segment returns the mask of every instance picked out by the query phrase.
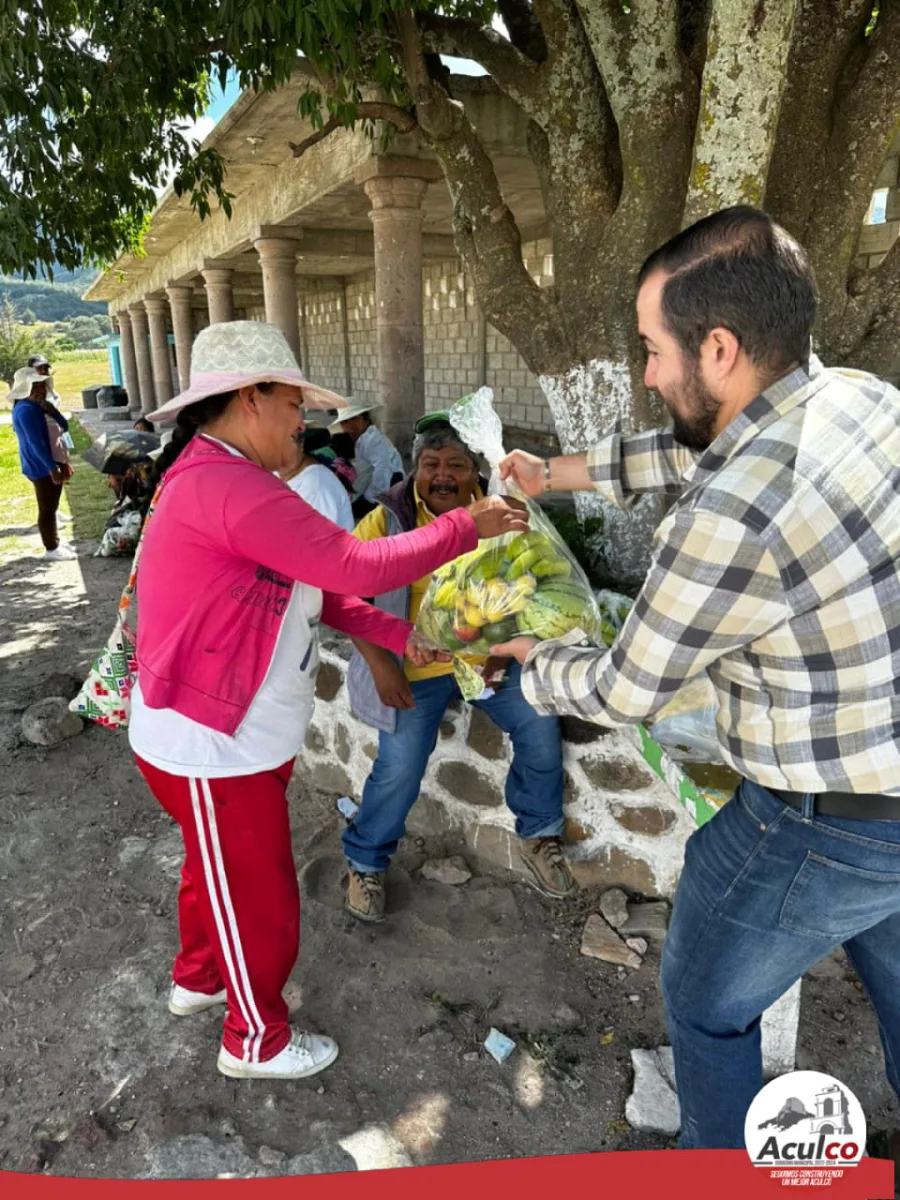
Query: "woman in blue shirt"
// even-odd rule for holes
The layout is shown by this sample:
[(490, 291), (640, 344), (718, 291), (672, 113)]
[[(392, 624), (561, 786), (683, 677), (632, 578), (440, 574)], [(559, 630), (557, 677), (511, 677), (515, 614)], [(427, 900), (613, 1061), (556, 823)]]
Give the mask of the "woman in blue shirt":
[(38, 508), (38, 528), (45, 551), (45, 558), (52, 561), (76, 558), (74, 551), (60, 544), (57, 526), (57, 514), (63, 485), (71, 474), (71, 469), (54, 461), (46, 419), (49, 413), (65, 433), (69, 427), (66, 419), (47, 401), (47, 390), (51, 383), (50, 377), (41, 374), (31, 366), (17, 370), (8, 399), (13, 401), (12, 425), (17, 439), (22, 473), (34, 486)]

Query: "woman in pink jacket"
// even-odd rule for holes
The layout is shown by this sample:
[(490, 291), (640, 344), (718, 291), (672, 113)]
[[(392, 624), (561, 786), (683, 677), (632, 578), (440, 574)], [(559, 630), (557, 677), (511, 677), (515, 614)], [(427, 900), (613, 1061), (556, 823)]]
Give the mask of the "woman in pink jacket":
[(496, 498), (453, 512), (408, 535), (364, 544), (318, 514), (274, 475), (295, 451), (292, 439), (303, 428), (302, 407), (343, 407), (342, 399), (306, 382), (283, 335), (273, 327), (252, 321), (213, 325), (196, 337), (189, 389), (150, 415), (155, 422), (177, 417), (175, 436), (165, 451), (163, 488), (146, 533), (137, 584), (138, 670), (128, 733), (139, 767), (156, 798), (181, 827), (186, 849), (178, 904), (181, 947), (175, 961), (169, 1007), (176, 1016), (193, 1014), (225, 1001), (227, 1008), (217, 1068), (230, 1077), (298, 1078), (314, 1074), (334, 1061), (339, 1050), (331, 1038), (291, 1030), (282, 991), (296, 959), (299, 935), (299, 897), (285, 792), (313, 710), (319, 621), (418, 662), (428, 662), (431, 653), (416, 644), (410, 625), (354, 598), (402, 587), (477, 545), (478, 538), (525, 526), (522, 514)]

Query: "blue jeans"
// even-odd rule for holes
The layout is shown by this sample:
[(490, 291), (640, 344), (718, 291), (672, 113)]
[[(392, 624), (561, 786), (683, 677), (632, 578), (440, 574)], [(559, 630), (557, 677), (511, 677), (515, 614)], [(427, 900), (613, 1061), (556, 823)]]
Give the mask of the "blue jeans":
[[(900, 1093), (900, 823), (814, 816), (810, 796), (802, 812), (788, 806), (763, 787), (744, 780), (732, 801), (690, 837), (662, 957), (662, 987), (682, 1115), (681, 1148), (743, 1148), (745, 1113), (762, 1084), (760, 1018), (764, 1010), (820, 959), (842, 944), (872, 1002), (877, 1015), (889, 1082)], [(827, 1068), (840, 1077), (839, 1061)]]
[[(398, 711), (395, 733), (380, 733), (378, 756), (364, 787), (359, 812), (343, 834), (344, 853), (351, 868), (365, 873), (384, 872), (404, 833), (407, 815), (416, 801), (428, 761), (436, 745), (440, 723), (449, 703), (461, 696), (455, 681), (450, 674), (411, 683), (416, 708)], [(562, 747), (558, 719), (537, 715), (521, 694), (519, 664), (512, 664), (501, 686), (488, 699), (472, 702), (512, 737), (513, 756), (505, 787), (506, 802), (516, 817), (516, 832), (522, 839), (561, 835), (564, 829)]]

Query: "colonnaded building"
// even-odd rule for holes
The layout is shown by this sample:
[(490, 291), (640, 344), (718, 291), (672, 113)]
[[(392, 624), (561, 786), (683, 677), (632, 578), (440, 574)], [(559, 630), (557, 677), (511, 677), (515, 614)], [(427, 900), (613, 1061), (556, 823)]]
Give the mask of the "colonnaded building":
[[(119, 333), (113, 361), (133, 407), (150, 412), (188, 382), (192, 337), (207, 324), (238, 318), (267, 320), (283, 329), (309, 379), (361, 401), (385, 404), (380, 420), (400, 447), (408, 444), (411, 423), (425, 410), (442, 408), (482, 384), (492, 386), (510, 445), (553, 445), (552, 416), (541, 389), (512, 345), (485, 321), (453, 245), (450, 195), (437, 162), (412, 139), (398, 137), (385, 153), (361, 131), (339, 130), (297, 159), (288, 144), (304, 135), (296, 104), (306, 82), (300, 80), (273, 93), (243, 93), (205, 140), (225, 159), (228, 189), (235, 197), (231, 221), (220, 210), (201, 223), (186, 198), (164, 194), (146, 235), (146, 258), (124, 256), (94, 283), (84, 298), (107, 301)], [(542, 287), (553, 283), (553, 247), (546, 233), (539, 183), (526, 145), (527, 117), (485, 77), (454, 75), (453, 95), (464, 103), (495, 164), (503, 193), (523, 233), (523, 256), (532, 275)], [(887, 158), (859, 248), (863, 265), (876, 266), (900, 231), (900, 137)]]

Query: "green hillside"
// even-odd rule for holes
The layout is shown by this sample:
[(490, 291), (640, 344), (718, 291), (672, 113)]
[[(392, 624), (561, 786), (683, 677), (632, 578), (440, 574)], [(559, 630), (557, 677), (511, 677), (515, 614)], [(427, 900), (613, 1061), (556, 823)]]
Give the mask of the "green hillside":
[(106, 315), (107, 309), (105, 302), (86, 302), (81, 299), (81, 295), (99, 273), (94, 270), (67, 271), (60, 269), (54, 273), (54, 281), (38, 280), (27, 280), (0, 275), (0, 293), (6, 293), (20, 314), (30, 311), (36, 320), (50, 322), (64, 321), (74, 317)]

